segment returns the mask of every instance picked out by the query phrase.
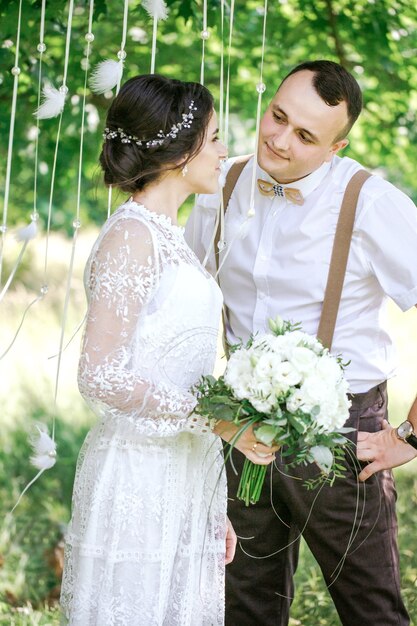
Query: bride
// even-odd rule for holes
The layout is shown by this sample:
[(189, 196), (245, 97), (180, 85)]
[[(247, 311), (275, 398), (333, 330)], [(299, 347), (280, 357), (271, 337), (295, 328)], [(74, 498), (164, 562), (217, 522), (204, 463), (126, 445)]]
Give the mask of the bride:
[(190, 194), (217, 191), (221, 160), (226, 157), (226, 148), (219, 141), (212, 96), (203, 85), (168, 79), (157, 75), (140, 75), (126, 82), (109, 109), (100, 159), (106, 183), (132, 195), (106, 222), (90, 254), (84, 276), (89, 306), (79, 366), (79, 388), (98, 418), (80, 452), (74, 487), (72, 519), (68, 527), (61, 604), (69, 624), (76, 626), (211, 626), (224, 624), (224, 566), (233, 559), (236, 537), (226, 517), (226, 490), (221, 443), (206, 420), (192, 413), (196, 401), (190, 390), (200, 377), (213, 371), (222, 298), (217, 284), (205, 271), (183, 239), (183, 229), (177, 225), (177, 209)]

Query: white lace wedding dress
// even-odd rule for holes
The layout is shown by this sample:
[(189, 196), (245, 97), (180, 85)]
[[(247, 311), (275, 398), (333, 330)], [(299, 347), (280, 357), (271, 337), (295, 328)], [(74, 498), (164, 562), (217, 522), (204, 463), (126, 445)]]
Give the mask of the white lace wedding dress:
[(182, 229), (172, 224), (168, 217), (155, 214), (131, 200), (116, 211), (105, 225), (91, 253), (85, 275), (89, 309), (79, 368), (80, 391), (100, 419), (87, 436), (79, 457), (73, 495), (73, 512), (66, 539), (66, 556), (61, 599), (64, 615), (72, 626), (210, 626), (223, 624), (224, 598), (224, 563), (226, 520), (226, 490), (220, 441), (202, 418), (191, 413), (196, 402), (189, 390), (203, 375), (213, 371), (222, 296), (217, 284), (203, 269), (184, 241)]

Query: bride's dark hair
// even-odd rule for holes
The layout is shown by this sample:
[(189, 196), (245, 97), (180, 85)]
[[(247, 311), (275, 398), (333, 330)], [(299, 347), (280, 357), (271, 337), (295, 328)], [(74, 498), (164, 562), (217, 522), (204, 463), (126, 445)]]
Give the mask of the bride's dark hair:
[[(125, 83), (109, 108), (106, 121), (106, 128), (117, 133), (115, 137), (105, 139), (99, 159), (104, 173), (105, 184), (118, 187), (127, 192), (134, 192), (157, 180), (163, 172), (181, 168), (201, 149), (213, 109), (213, 97), (207, 89), (199, 83), (170, 79), (156, 74), (136, 76)], [(161, 145), (146, 147), (146, 141), (157, 139), (159, 131), (168, 134), (172, 127), (183, 120), (182, 116), (190, 112), (189, 108), (192, 100), (196, 109), (192, 111), (194, 117), (190, 127), (182, 127), (175, 138), (167, 137)], [(127, 135), (133, 136), (144, 142), (141, 147), (134, 142), (124, 143), (118, 129)]]

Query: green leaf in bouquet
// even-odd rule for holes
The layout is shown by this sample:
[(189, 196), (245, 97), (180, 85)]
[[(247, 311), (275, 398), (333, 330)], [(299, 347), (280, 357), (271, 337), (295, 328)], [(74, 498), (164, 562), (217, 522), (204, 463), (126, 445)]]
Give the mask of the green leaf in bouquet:
[(348, 441), (347, 438), (341, 435), (339, 436), (334, 436), (332, 441), (334, 445), (342, 445), (346, 443)]
[(275, 439), (277, 434), (277, 429), (273, 426), (263, 423), (263, 424), (255, 428), (256, 439), (265, 445), (271, 446)]
[(293, 428), (300, 434), (303, 434), (306, 430), (306, 425), (302, 418), (296, 415), (291, 413), (287, 413), (288, 419), (288, 421)]
[(236, 416), (236, 411), (231, 407), (225, 404), (218, 404), (211, 407), (210, 413), (214, 418), (223, 420), (233, 422)]
[(282, 429), (286, 427), (288, 423), (286, 418), (280, 418), (270, 417), (270, 418), (263, 420), (263, 423), (275, 426), (277, 428)]
[(234, 400), (228, 396), (224, 395), (214, 395), (210, 397), (210, 402), (214, 404), (220, 404), (233, 405), (237, 404), (236, 400)]
[(332, 451), (328, 447), (321, 445), (311, 447), (309, 451), (309, 456), (311, 460), (315, 462), (318, 466), (325, 474), (329, 474), (332, 469), (334, 459)]
[[(276, 407), (274, 408), (272, 412), (272, 416), (276, 416), (277, 418), (281, 418), (283, 415), (283, 411), (279, 403), (278, 403)], [(281, 402), (281, 400), (278, 401)], [(282, 402), (284, 402), (283, 400)]]
[(341, 434), (350, 433), (356, 431), (356, 429), (351, 427), (341, 427), (335, 430), (336, 433), (343, 433)]
[(266, 414), (261, 413), (251, 404), (249, 400), (245, 399), (241, 401), (242, 412), (247, 415), (254, 416), (258, 416), (258, 419), (255, 421), (264, 421), (265, 415)]

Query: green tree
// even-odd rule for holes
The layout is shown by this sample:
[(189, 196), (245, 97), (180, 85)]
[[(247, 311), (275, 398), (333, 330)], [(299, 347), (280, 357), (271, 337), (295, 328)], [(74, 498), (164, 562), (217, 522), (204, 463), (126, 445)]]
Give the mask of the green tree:
[[(417, 184), (414, 173), (417, 151), (416, 133), (417, 83), (417, 13), (413, 0), (281, 0), (268, 6), (264, 78), (267, 87), (264, 103), (272, 96), (280, 80), (291, 67), (305, 59), (326, 58), (339, 61), (356, 76), (364, 91), (365, 111), (351, 134), (351, 143), (345, 153), (371, 168), (380, 168), (390, 180), (417, 200)], [(23, 2), (19, 81), (9, 213), (11, 223), (28, 218), (33, 202), (34, 151), (34, 112), (37, 103), (39, 26), (41, 1)], [(79, 0), (75, 5), (67, 82), (69, 93), (64, 111), (53, 199), (52, 227), (70, 231), (74, 214), (80, 132), (88, 9), (88, 0)], [(231, 82), (230, 101), (231, 123), (229, 152), (251, 149), (256, 107), (256, 84), (259, 79), (264, 4), (259, 0), (241, 0), (236, 4), (230, 68)], [(199, 80), (201, 59), (202, 0), (168, 0), (170, 11), (168, 19), (159, 23), (156, 71), (188, 80)], [(82, 221), (103, 222), (106, 212), (106, 199), (97, 162), (105, 113), (111, 99), (95, 95), (88, 91), (82, 187)], [(14, 63), (17, 20), (19, 4), (17, 0), (0, 0), (0, 133), (0, 208), (3, 196), (13, 77), (9, 71)], [(123, 6), (120, 0), (95, 0), (91, 66), (106, 58), (116, 59), (122, 32)], [(45, 51), (42, 76), (58, 87), (62, 80), (68, 5), (60, 0), (47, 0), (46, 7)], [(152, 21), (138, 0), (130, 3), (124, 78), (149, 71)], [(38, 207), (42, 217), (46, 217), (58, 120), (40, 121)], [(219, 102), (219, 80), (221, 39), (220, 0), (210, 0), (208, 13), (209, 39), (206, 44), (205, 81)], [(224, 40), (226, 54), (229, 23), (229, 8), (225, 5)]]

